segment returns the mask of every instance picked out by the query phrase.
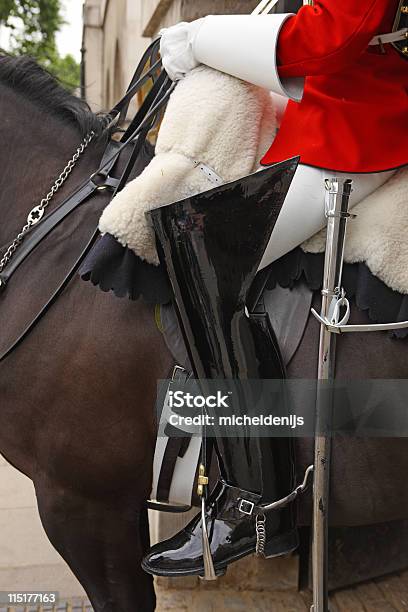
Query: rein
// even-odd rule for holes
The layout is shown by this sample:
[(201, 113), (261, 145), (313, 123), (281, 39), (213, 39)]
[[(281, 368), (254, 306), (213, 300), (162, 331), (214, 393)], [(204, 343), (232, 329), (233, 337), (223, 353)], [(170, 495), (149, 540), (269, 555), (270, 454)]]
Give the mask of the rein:
[[(146, 140), (148, 133), (158, 121), (171, 93), (175, 86), (163, 70), (158, 77), (156, 73), (161, 61), (157, 60), (159, 41), (155, 40), (147, 49), (138, 66), (126, 93), (108, 115), (112, 118), (107, 128), (120, 126), (126, 118), (130, 101), (149, 78), (153, 84), (145, 100), (119, 142), (110, 138), (98, 168), (79, 188), (50, 213), (44, 217), (44, 211), (55, 194), (67, 179), (80, 156), (94, 137), (93, 133), (88, 134), (84, 139), (74, 155), (56, 180), (49, 193), (30, 211), (25, 225), (7, 249), (0, 261), (0, 292), (4, 291), (13, 274), (24, 260), (47, 235), (74, 210), (98, 191), (107, 189), (112, 192), (111, 199), (124, 187)], [(57, 299), (74, 276), (99, 235), (96, 227), (90, 240), (55, 292), (21, 334), (4, 353), (0, 355), (0, 363), (18, 347)], [(116, 178), (110, 175), (116, 164), (125, 155), (125, 167), (120, 177)], [(147, 62), (151, 62), (149, 69), (144, 73)]]

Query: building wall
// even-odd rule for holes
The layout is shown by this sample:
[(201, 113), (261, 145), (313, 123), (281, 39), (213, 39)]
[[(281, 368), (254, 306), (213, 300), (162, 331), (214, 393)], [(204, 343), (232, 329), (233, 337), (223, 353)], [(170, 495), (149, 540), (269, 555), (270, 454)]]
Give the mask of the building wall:
[(83, 43), (85, 68), (84, 75), (85, 97), (95, 111), (108, 111), (124, 93), (140, 58), (150, 40), (141, 36), (141, 20), (142, 2), (133, 0), (85, 0), (84, 7), (84, 20)]
[(145, 36), (153, 36), (158, 32), (161, 27), (166, 27), (180, 21), (190, 21), (209, 14), (231, 14), (250, 13), (254, 7), (258, 4), (259, 0), (150, 0), (143, 0), (142, 17), (142, 34)]
[(174, 24), (180, 21), (190, 21), (208, 14), (235, 13), (249, 13), (257, 4), (259, 0), (84, 0), (84, 27), (83, 42), (85, 69), (84, 74), (85, 97), (94, 110), (109, 110), (124, 92), (143, 53), (152, 38), (156, 36), (160, 29)]
[(85, 0), (83, 11), (83, 22), (84, 22), (82, 47), (83, 49), (83, 63), (84, 83), (82, 84), (84, 88), (84, 96), (87, 100), (93, 109), (97, 111), (103, 109), (102, 86), (103, 62), (103, 31), (101, 25), (101, 19), (100, 0)]

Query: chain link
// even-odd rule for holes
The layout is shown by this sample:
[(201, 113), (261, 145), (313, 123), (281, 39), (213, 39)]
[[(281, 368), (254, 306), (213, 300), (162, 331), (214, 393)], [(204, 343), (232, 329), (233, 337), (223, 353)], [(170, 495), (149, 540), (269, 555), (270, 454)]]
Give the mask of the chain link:
[(83, 153), (95, 135), (92, 130), (84, 139), (61, 173), (55, 181), (47, 195), (30, 211), (27, 217), (27, 221), (18, 234), (6, 250), (0, 261), (0, 273), (4, 270), (7, 265), (31, 228), (41, 220), (47, 207), (54, 196), (65, 182), (75, 166), (79, 158)]
[(264, 556), (265, 552), (266, 536), (266, 528), (265, 526), (266, 518), (264, 514), (256, 515), (256, 552), (255, 550), (257, 556)]

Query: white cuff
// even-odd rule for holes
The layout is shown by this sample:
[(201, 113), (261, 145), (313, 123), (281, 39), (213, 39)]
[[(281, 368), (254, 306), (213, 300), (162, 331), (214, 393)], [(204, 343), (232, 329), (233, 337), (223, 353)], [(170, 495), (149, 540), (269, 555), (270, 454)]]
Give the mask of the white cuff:
[(278, 37), (283, 24), (293, 14), (266, 14), (264, 15), (212, 15), (205, 18), (192, 41), (192, 47), (194, 58), (199, 62), (218, 70), (297, 101), (301, 100), (303, 93), (304, 79), (295, 77), (280, 79), (277, 67), (277, 47)]

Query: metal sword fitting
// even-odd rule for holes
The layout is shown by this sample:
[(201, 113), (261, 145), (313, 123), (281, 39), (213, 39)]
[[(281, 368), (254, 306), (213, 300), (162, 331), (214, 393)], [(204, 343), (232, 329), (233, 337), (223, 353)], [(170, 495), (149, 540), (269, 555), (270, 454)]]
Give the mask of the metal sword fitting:
[[(331, 441), (328, 431), (330, 427), (332, 406), (324, 402), (319, 391), (316, 400), (316, 425), (317, 433), (315, 441), (314, 468), (312, 560), (313, 590), (313, 612), (328, 612), (328, 514)], [(328, 320), (339, 315), (339, 305), (335, 306), (339, 300), (344, 298), (341, 291), (341, 279), (343, 266), (346, 225), (349, 218), (348, 209), (352, 186), (352, 182), (349, 178), (341, 182), (336, 177), (325, 181), (326, 194), (325, 203), (325, 211), (327, 219), (327, 236), (323, 283), (321, 317)], [(334, 377), (335, 346), (335, 337), (322, 322), (320, 333), (318, 373), (318, 380), (327, 380)]]
[[(318, 379), (326, 380), (334, 377), (335, 345), (335, 335), (344, 332), (358, 332), (383, 331), (408, 328), (408, 321), (386, 324), (348, 325), (350, 306), (341, 285), (341, 281), (347, 220), (356, 216), (347, 213), (352, 182), (346, 179), (341, 188), (338, 179), (328, 179), (326, 183), (326, 198), (327, 236), (322, 295), (322, 306), (320, 315), (312, 308), (312, 313), (321, 324), (320, 333)], [(332, 405), (322, 401), (322, 395), (318, 393), (316, 404), (316, 425), (318, 433), (316, 437), (314, 463), (315, 468), (313, 504), (312, 572), (313, 576), (313, 603), (310, 612), (328, 612), (328, 504), (329, 500), (331, 440), (328, 432), (331, 422)], [(345, 307), (345, 313), (340, 320), (340, 310)]]
[[(331, 244), (335, 239), (333, 227), (337, 227), (342, 245), (342, 252), (338, 254), (337, 266), (333, 271), (334, 277), (329, 284), (334, 288), (324, 285), (321, 291), (322, 296), (328, 301), (327, 314), (323, 314), (323, 305), (321, 315), (315, 309), (311, 309), (311, 313), (328, 332), (337, 334), (359, 332), (391, 331), (408, 328), (408, 321), (403, 321), (392, 323), (349, 325), (350, 305), (344, 290), (341, 286), (341, 276), (344, 257), (344, 239), (341, 235), (345, 230), (347, 221), (357, 216), (336, 205), (340, 196), (348, 200), (352, 190), (350, 185), (345, 182), (341, 191), (337, 179), (325, 179), (326, 192), (325, 215), (328, 220), (326, 254), (325, 264), (331, 268), (329, 239)], [(339, 224), (329, 223), (329, 219), (339, 219)], [(340, 318), (340, 308), (344, 308), (344, 315)], [(326, 266), (324, 275), (326, 279)]]

